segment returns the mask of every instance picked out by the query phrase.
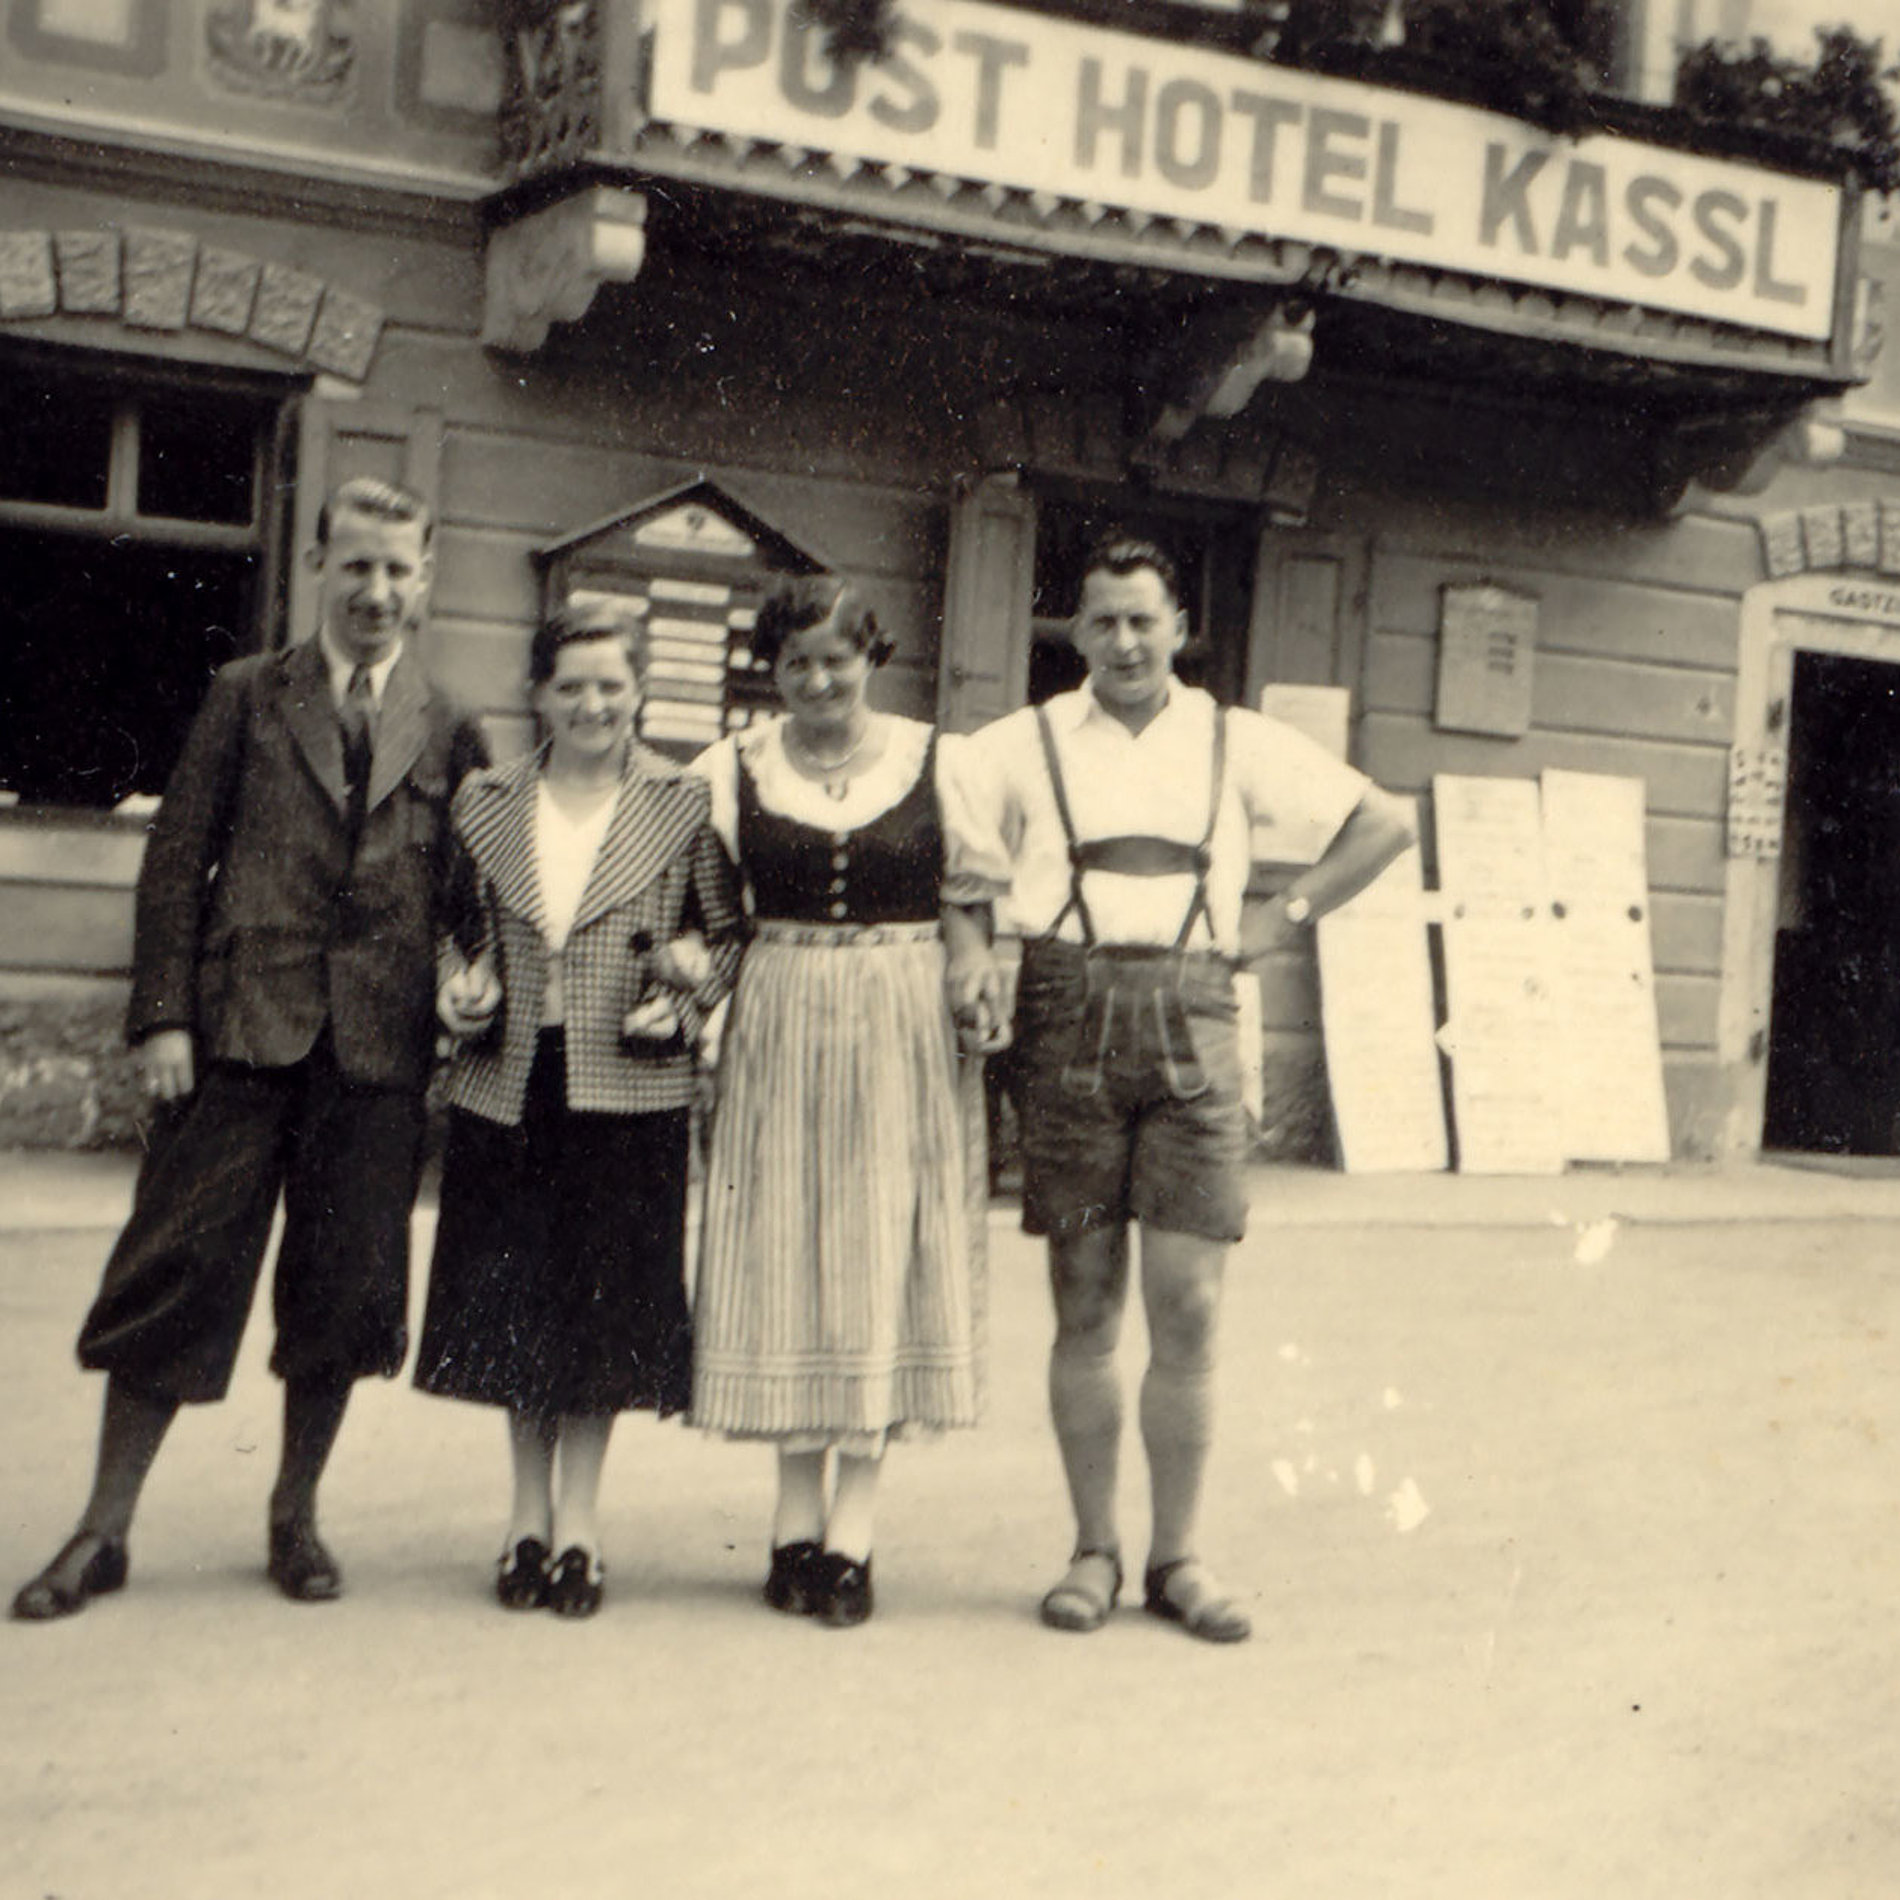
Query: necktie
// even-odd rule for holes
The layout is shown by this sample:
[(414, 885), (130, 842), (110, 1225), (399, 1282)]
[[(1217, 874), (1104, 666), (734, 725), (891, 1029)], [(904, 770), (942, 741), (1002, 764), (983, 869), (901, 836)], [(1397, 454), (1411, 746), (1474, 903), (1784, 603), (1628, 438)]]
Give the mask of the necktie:
[(360, 798), (366, 793), (373, 747), (375, 706), (370, 667), (359, 663), (352, 670), (339, 714), (346, 778), (353, 796)]

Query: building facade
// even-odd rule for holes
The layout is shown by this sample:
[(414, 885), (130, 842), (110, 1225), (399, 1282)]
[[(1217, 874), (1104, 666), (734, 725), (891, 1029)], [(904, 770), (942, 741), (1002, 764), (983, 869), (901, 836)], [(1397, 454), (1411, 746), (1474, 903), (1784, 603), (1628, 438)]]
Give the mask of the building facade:
[[(345, 473), (382, 472), (423, 489), (440, 518), (429, 662), (509, 750), (523, 743), (525, 637), (549, 593), (607, 587), (643, 602), (661, 655), (648, 734), (683, 750), (757, 714), (765, 696), (744, 636), (773, 573), (821, 563), (851, 572), (899, 640), (884, 703), (967, 728), (1069, 678), (1059, 629), (1079, 547), (1111, 520), (1164, 538), (1187, 576), (1199, 678), (1236, 703), (1281, 684), (1345, 689), (1355, 763), (1423, 799), (1435, 774), (1614, 773), (1643, 781), (1655, 991), (1676, 1151), (1890, 1144), (1900, 1073), (1840, 1085), (1883, 1009), (1900, 1019), (1900, 956), (1877, 901), (1888, 808), (1900, 819), (1881, 723), (1900, 656), (1900, 392), (1864, 278), (1892, 263), (1891, 233), (1837, 177), (1670, 145), (1637, 123), (1569, 138), (1479, 107), (1257, 59), (1232, 8), (908, 0), (882, 60), (839, 63), (785, 0), (0, 0), (0, 532), (7, 705), (0, 736), (0, 1099), (19, 1138), (85, 1138), (118, 1125), (95, 1041), (120, 992), (142, 827), (212, 664), (312, 630), (306, 550), (321, 492)], [(1262, 969), (1267, 1137), (1287, 1150), (1324, 1143), (1314, 964), (1301, 954)], [(1447, 589), (1531, 603), (1503, 711), (1457, 712), (1445, 686)], [(1733, 823), (1735, 774), (1766, 758), (1788, 787), (1761, 830)]]

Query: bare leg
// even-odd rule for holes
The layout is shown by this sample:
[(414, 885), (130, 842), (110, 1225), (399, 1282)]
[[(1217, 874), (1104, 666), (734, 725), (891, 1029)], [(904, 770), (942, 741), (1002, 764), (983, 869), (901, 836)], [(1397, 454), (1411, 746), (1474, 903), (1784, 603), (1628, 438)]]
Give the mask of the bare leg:
[(1149, 1561), (1162, 1565), (1192, 1554), (1206, 1463), (1211, 1443), (1214, 1347), (1225, 1245), (1166, 1230), (1143, 1230), (1141, 1278), (1152, 1352), (1139, 1399), (1141, 1427), (1150, 1469), (1153, 1522)]
[(822, 1539), (829, 1550), (861, 1563), (869, 1557), (872, 1546), (876, 1497), (883, 1459), (882, 1451), (869, 1456), (838, 1455), (835, 1493)]
[(557, 1422), (550, 1418), (511, 1411), (508, 1417), (512, 1475), (512, 1499), (504, 1553), (512, 1553), (520, 1542), (529, 1538), (551, 1547), (553, 1511), (553, 1473)]
[(1128, 1239), (1126, 1227), (1096, 1229), (1049, 1241), (1049, 1259), (1056, 1328), (1049, 1369), (1051, 1411), (1076, 1521), (1078, 1550), (1112, 1550), (1118, 1547), (1116, 1493), (1122, 1402), (1115, 1357), (1128, 1286)]
[(1145, 1592), (1146, 1607), (1206, 1640), (1224, 1643), (1243, 1641), (1252, 1631), (1247, 1614), (1195, 1554), (1195, 1535), (1212, 1429), (1214, 1348), (1225, 1244), (1175, 1232), (1143, 1230), (1143, 1289), (1152, 1353), (1141, 1394), (1141, 1424), (1150, 1469), (1153, 1530)]

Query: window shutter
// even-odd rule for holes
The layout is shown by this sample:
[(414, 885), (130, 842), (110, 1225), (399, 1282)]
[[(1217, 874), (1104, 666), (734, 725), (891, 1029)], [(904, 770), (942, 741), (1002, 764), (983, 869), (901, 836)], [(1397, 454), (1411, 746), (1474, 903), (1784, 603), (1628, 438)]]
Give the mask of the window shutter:
[(938, 722), (944, 731), (970, 731), (1022, 705), (1027, 698), (1035, 537), (1035, 504), (1011, 475), (984, 478), (953, 502), (944, 613), (944, 636), (939, 679)]

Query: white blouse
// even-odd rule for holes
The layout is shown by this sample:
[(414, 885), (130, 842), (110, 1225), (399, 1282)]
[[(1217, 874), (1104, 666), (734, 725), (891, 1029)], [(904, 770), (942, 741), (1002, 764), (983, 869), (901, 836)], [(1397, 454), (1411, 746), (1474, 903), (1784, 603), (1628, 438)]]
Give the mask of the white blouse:
[(544, 1025), (565, 1021), (560, 959), (618, 803), (619, 788), (577, 818), (562, 809), (544, 781), (538, 783), (535, 834), (537, 869), (549, 965), (542, 1015)]

